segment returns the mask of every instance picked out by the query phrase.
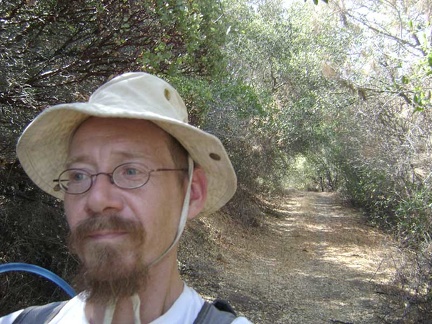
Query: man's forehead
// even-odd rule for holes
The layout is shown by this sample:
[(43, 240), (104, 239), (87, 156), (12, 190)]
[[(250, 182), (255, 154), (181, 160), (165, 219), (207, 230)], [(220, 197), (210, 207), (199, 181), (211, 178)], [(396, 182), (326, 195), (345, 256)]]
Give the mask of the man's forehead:
[(148, 158), (161, 153), (161, 151), (169, 147), (170, 135), (153, 123), (146, 120), (118, 118), (103, 118), (91, 117), (82, 123), (72, 135), (68, 151), (68, 156), (67, 165), (77, 161), (84, 162), (89, 158), (85, 152), (85, 149), (96, 147), (102, 147), (102, 149), (109, 149), (112, 156), (120, 158)]
[[(110, 153), (110, 158), (114, 161), (120, 161), (118, 162), (126, 161), (130, 162), (131, 161), (139, 162), (148, 161), (154, 159), (155, 155), (157, 156), (159, 154), (153, 154), (156, 152), (149, 151), (147, 152), (142, 150), (140, 151), (136, 151), (132, 152), (123, 150), (112, 150)], [(87, 164), (92, 164), (95, 158), (90, 155), (84, 154), (78, 154), (76, 155), (69, 155), (65, 164), (66, 167), (70, 167), (74, 164), (80, 163)]]

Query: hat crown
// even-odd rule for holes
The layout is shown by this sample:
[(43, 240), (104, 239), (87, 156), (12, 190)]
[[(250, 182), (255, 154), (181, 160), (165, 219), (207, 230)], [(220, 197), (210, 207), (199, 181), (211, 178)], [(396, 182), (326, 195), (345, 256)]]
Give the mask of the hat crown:
[(179, 121), (188, 123), (188, 115), (186, 107), (178, 92), (170, 85), (166, 82), (152, 75), (145, 73), (127, 73), (113, 79), (96, 90), (89, 99), (89, 103), (100, 105), (111, 110), (120, 109), (124, 112), (125, 110), (131, 113), (142, 112), (159, 115)]

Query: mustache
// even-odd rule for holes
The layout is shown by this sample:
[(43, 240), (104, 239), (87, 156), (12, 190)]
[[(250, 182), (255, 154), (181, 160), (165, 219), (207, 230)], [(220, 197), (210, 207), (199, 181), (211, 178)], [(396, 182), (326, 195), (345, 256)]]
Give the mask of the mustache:
[(132, 232), (138, 229), (140, 225), (137, 221), (133, 221), (119, 216), (115, 214), (110, 215), (98, 215), (84, 220), (80, 222), (72, 232), (75, 232), (78, 236), (89, 234), (93, 232), (105, 230), (120, 230), (130, 232)]
[(100, 231), (117, 231), (126, 232), (132, 236), (137, 237), (142, 236), (142, 231), (141, 224), (137, 221), (126, 219), (116, 214), (112, 214), (106, 215), (99, 214), (88, 218), (80, 222), (75, 228), (70, 231), (68, 239), (69, 246), (76, 247), (77, 242), (82, 242), (88, 238), (93, 233)]

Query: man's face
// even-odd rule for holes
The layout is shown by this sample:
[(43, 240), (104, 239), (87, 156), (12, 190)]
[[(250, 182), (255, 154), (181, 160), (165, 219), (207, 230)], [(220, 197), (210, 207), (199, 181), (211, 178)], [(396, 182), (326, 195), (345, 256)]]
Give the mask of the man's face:
[[(177, 172), (157, 172), (152, 174), (148, 183), (141, 188), (133, 189), (121, 189), (112, 184), (109, 177), (103, 174), (96, 177), (89, 192), (77, 195), (65, 194), (65, 210), (71, 233), (71, 245), (73, 252), (77, 254), (82, 262), (89, 282), (98, 281), (97, 285), (120, 281), (119, 286), (125, 286), (121, 281), (131, 282), (130, 276), (141, 278), (146, 271), (146, 266), (161, 255), (174, 240), (184, 196), (184, 191)], [(176, 168), (169, 150), (168, 134), (148, 121), (125, 119), (90, 118), (79, 127), (71, 142), (66, 168), (79, 168), (94, 174), (101, 172), (110, 173), (120, 164), (131, 162), (145, 164), (149, 169), (166, 168)], [(124, 294), (132, 294), (137, 287), (132, 287), (131, 291)], [(85, 287), (90, 290), (95, 287)], [(143, 284), (138, 281), (135, 285)]]

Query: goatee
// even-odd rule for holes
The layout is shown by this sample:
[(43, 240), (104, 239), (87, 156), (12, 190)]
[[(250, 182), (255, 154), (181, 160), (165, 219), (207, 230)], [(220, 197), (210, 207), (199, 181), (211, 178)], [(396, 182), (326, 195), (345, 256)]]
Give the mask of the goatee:
[[(148, 273), (148, 269), (143, 260), (145, 236), (145, 231), (139, 222), (128, 220), (116, 215), (96, 215), (81, 222), (71, 232), (69, 238), (69, 245), (71, 252), (77, 255), (81, 262), (80, 269), (75, 279), (75, 285), (79, 291), (85, 291), (87, 302), (99, 304), (104, 304), (132, 296), (146, 285)], [(95, 239), (93, 235), (101, 232), (119, 234), (112, 239), (102, 240)]]

